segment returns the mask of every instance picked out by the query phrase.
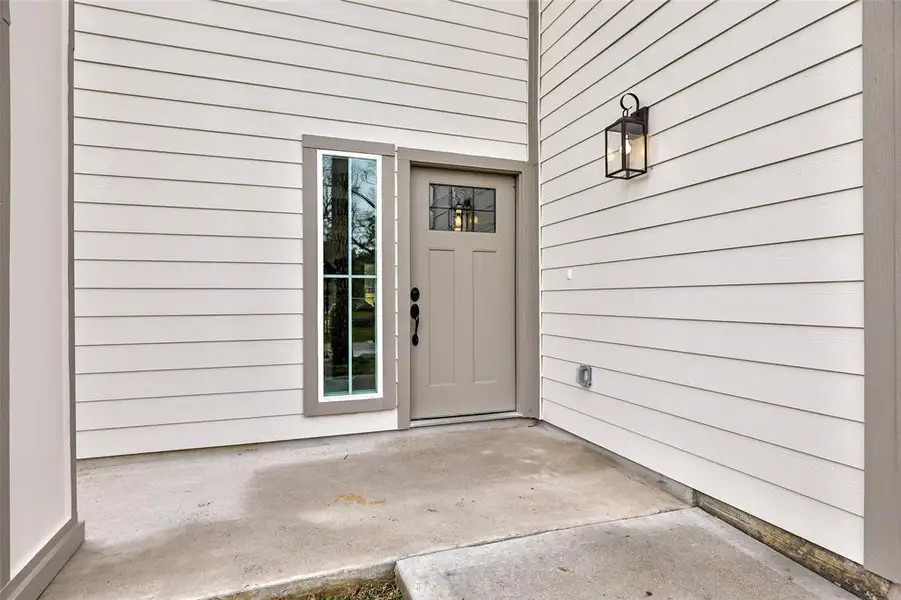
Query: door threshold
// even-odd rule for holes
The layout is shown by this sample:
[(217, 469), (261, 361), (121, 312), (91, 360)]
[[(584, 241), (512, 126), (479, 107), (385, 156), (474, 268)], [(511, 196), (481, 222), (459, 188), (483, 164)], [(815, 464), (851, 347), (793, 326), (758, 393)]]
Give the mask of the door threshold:
[(523, 418), (521, 413), (513, 411), (509, 412), (497, 413), (433, 418), (414, 420), (410, 423), (410, 428), (433, 426), (481, 422), (515, 419), (519, 419)]

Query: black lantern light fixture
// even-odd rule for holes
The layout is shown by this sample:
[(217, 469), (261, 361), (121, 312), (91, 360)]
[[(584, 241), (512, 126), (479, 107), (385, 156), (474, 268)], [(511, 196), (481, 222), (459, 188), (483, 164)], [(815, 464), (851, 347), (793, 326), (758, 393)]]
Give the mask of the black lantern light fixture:
[[(607, 178), (629, 179), (647, 173), (647, 143), (649, 108), (640, 106), (638, 97), (632, 93), (627, 93), (620, 98), (620, 105), (623, 111), (622, 116), (605, 129), (606, 147), (606, 174)], [(630, 108), (626, 101), (630, 96), (634, 101), (634, 108), (630, 113)]]

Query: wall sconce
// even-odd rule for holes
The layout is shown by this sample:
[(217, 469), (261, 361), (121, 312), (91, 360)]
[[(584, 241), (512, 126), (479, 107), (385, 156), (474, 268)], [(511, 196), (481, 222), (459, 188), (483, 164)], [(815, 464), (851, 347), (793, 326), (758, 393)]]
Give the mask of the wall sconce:
[[(627, 93), (620, 98), (620, 105), (623, 110), (623, 116), (605, 129), (606, 147), (606, 174), (607, 178), (629, 179), (647, 173), (647, 142), (649, 107), (640, 107), (639, 98), (634, 93)], [(627, 97), (634, 99), (634, 110), (630, 113), (629, 108), (625, 102)]]

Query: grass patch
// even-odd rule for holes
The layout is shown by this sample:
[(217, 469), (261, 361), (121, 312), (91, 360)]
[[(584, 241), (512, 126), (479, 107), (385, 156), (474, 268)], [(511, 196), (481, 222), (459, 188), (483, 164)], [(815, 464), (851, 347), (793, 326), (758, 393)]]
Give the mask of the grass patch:
[(317, 593), (287, 597), (279, 600), (401, 600), (402, 595), (393, 580), (387, 580), (349, 583)]

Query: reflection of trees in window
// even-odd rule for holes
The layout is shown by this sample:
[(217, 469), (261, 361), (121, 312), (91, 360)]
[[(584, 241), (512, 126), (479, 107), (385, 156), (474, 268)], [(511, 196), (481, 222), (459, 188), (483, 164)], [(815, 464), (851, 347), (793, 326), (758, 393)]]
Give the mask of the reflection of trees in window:
[(377, 160), (324, 155), (322, 169), (323, 248), (324, 352), (324, 386), (327, 396), (376, 391), (376, 329), (377, 249), (378, 229), (377, 225), (378, 185)]

